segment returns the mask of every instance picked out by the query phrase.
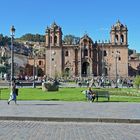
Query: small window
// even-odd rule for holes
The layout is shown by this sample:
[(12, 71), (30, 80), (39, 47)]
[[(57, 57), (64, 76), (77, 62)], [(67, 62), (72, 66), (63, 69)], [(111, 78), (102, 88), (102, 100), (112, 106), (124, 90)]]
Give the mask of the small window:
[(119, 57), (118, 59), (120, 62), (121, 58), (121, 57)]
[(39, 65), (43, 65), (43, 62), (41, 61), (39, 61)]
[(69, 52), (67, 50), (65, 53), (65, 56), (69, 56)]
[(115, 43), (118, 43), (118, 35), (116, 35), (115, 38)]
[(104, 49), (104, 56), (107, 56), (107, 53)]
[(121, 35), (121, 43), (125, 42), (124, 41), (124, 37), (125, 36)]
[(56, 45), (57, 41), (57, 36), (55, 36), (54, 38), (54, 42)]

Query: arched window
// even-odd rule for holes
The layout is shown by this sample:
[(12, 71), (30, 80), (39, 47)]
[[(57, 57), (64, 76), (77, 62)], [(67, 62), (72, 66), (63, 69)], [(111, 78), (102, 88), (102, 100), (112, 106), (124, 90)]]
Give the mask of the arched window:
[(54, 42), (56, 45), (57, 41), (57, 36), (55, 36), (54, 38)]
[(107, 53), (105, 49), (104, 52), (104, 56), (107, 56)]
[(43, 63), (40, 59), (39, 64), (39, 65), (43, 65)]
[(124, 37), (125, 36), (121, 35), (121, 43), (125, 42), (124, 41)]
[(65, 75), (68, 77), (70, 74), (70, 70), (71, 69), (67, 68), (65, 70)]
[(121, 57), (119, 57), (118, 60), (121, 61)]
[(88, 62), (84, 62), (82, 65), (82, 75), (85, 76), (89, 75), (90, 73), (90, 67), (88, 66), (90, 66)]
[(119, 42), (118, 41), (118, 35), (115, 35), (115, 43)]
[(69, 56), (69, 54), (68, 50), (66, 51), (65, 52), (65, 56)]

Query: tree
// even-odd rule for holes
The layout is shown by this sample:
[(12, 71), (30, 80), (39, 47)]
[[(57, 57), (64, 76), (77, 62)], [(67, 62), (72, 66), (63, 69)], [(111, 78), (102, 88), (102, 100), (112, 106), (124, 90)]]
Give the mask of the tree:
[(0, 73), (6, 73), (6, 69), (5, 65), (0, 65)]
[(140, 83), (140, 76), (138, 75), (137, 75), (134, 80), (134, 85), (137, 86), (135, 87), (139, 89)]
[(3, 34), (0, 34), (0, 46), (4, 46), (8, 44), (9, 46), (11, 42), (10, 43), (11, 39), (7, 36), (3, 36)]
[(74, 44), (78, 44), (80, 40), (80, 38), (78, 37), (73, 36), (75, 35), (66, 35), (65, 34), (64, 39), (63, 41), (67, 44), (71, 45)]
[(19, 40), (27, 41), (40, 42), (45, 42), (45, 36), (44, 35), (36, 34), (34, 34), (28, 33), (24, 35), (19, 38)]
[(128, 55), (129, 55), (133, 54), (134, 50), (130, 49), (128, 49)]

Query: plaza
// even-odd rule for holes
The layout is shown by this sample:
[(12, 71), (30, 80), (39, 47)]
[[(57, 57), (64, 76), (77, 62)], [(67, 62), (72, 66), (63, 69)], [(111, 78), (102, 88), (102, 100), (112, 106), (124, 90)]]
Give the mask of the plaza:
[(139, 135), (140, 128), (140, 124), (127, 124), (101, 123), (80, 123), (70, 122), (66, 123), (62, 122), (44, 122), (24, 121), (0, 121), (0, 139), (4, 139), (8, 140), (15, 139), (22, 140), (20, 139), (41, 140), (95, 140), (131, 140), (136, 139), (134, 140), (139, 140), (140, 134)]
[[(123, 0), (111, 1), (92, 0), (82, 1), (77, 1), (73, 0), (67, 1), (57, 1), (53, 0), (49, 1), (43, 0), (36, 1), (32, 0), (27, 1), (5, 0), (1, 2), (0, 13), (1, 11), (0, 34), (0, 140), (140, 140), (140, 52), (139, 34), (140, 28), (139, 24), (140, 22), (140, 1), (136, 0), (130, 1)], [(10, 95), (15, 101), (7, 102)], [(93, 91), (89, 90), (91, 87)]]
[(140, 135), (139, 133), (140, 129), (140, 110), (139, 112), (140, 104), (138, 103), (125, 103), (103, 102), (99, 103), (79, 102), (74, 102), (52, 101), (18, 101), (18, 106), (11, 102), (11, 105), (7, 105), (6, 101), (2, 100), (0, 102), (0, 111), (1, 109), (0, 118), (0, 139), (6, 139), (10, 140), (14, 138), (19, 139), (38, 139), (42, 140), (44, 139), (57, 140), (61, 139), (61, 140), (65, 139), (72, 140), (72, 139), (79, 140), (90, 140), (94, 139), (99, 140), (105, 139), (112, 140), (126, 140), (139, 139)]

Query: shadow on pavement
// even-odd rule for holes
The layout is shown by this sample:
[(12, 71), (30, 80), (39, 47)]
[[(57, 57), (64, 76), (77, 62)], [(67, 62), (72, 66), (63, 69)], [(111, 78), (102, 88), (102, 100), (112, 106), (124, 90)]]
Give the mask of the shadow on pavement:
[[(62, 104), (47, 103), (21, 103), (19, 101), (17, 105), (21, 105), (30, 106), (53, 106), (64, 105)], [(13, 102), (13, 104), (14, 104), (14, 103)]]

